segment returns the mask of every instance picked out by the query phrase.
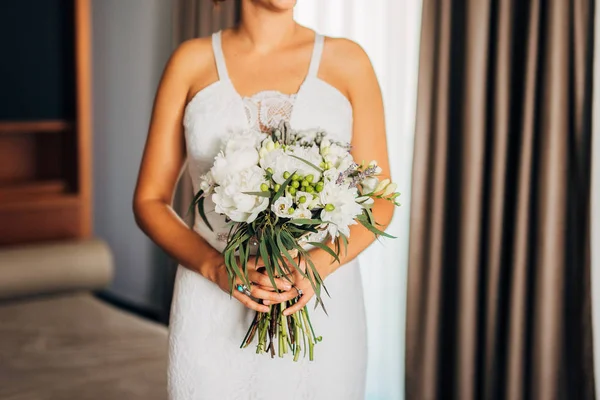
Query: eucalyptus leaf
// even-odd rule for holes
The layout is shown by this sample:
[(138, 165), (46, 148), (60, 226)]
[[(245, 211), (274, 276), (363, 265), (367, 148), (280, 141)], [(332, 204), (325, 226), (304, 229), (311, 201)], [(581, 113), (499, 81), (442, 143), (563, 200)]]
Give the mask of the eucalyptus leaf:
[(205, 198), (201, 196), (197, 203), (198, 207), (199, 214), (203, 221), (207, 226), (210, 230), (214, 232), (214, 231), (207, 218), (205, 214), (204, 207), (204, 202)]
[(290, 154), (288, 155), (301, 161), (310, 166), (319, 172), (321, 173), (325, 172), (323, 170), (312, 163), (300, 157)]

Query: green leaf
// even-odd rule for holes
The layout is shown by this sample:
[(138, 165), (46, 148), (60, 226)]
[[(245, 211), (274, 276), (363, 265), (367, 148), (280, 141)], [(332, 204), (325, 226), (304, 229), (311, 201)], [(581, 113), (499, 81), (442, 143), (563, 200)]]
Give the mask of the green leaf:
[(272, 194), (270, 191), (261, 192), (263, 191), (259, 192), (241, 192), (244, 194), (256, 196), (268, 198), (270, 198)]
[(287, 222), (288, 223), (289, 223), (297, 225), (319, 225), (323, 224), (323, 221), (318, 219), (293, 219)]
[(214, 232), (214, 231), (207, 218), (205, 214), (204, 207), (204, 202), (205, 198), (203, 197), (201, 197), (198, 201), (198, 209), (200, 216), (209, 229)]
[(278, 235), (276, 235), (276, 240), (280, 253), (288, 260), (290, 264), (296, 268), (296, 270), (300, 270), (299, 266), (291, 255), (286, 247), (286, 245), (285, 247), (281, 238), (281, 233)]
[(271, 264), (271, 260), (267, 251), (266, 246), (266, 242), (263, 240), (261, 240), (259, 246), (259, 251), (262, 258), (265, 264), (266, 271), (269, 278), (273, 287), (275, 288), (276, 284), (274, 280), (273, 266)]
[(344, 245), (344, 255), (347, 256), (348, 239), (344, 234), (340, 233), (339, 232), (339, 237)]
[(301, 161), (310, 166), (319, 172), (321, 173), (325, 172), (323, 170), (312, 163), (300, 157), (294, 156), (296, 155), (289, 154), (289, 156), (297, 159)]
[(384, 232), (376, 228), (371, 224), (370, 223), (364, 215), (362, 215), (356, 218), (365, 228), (366, 228), (377, 236), (382, 236), (395, 239), (397, 237), (395, 237)]
[(204, 193), (204, 191), (200, 190), (194, 197), (187, 211), (186, 216), (188, 216), (192, 211), (197, 203)]
[(335, 253), (331, 248), (324, 244), (319, 242), (308, 242), (308, 244), (309, 244), (325, 251), (331, 255), (337, 262), (341, 264), (338, 254)]
[(285, 190), (288, 185), (292, 180), (292, 176), (298, 171), (293, 171), (295, 172), (291, 173), (289, 177), (284, 182), (281, 186), (280, 188), (275, 194), (272, 200), (273, 203), (279, 199), (283, 194)]

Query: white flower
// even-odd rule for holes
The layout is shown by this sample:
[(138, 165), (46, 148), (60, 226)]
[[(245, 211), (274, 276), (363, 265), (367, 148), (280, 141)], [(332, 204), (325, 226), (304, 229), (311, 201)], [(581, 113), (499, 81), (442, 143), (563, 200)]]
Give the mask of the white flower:
[(296, 172), (300, 175), (304, 176), (312, 174), (314, 178), (313, 181), (320, 181), (320, 173), (309, 165), (302, 161), (290, 156), (291, 155), (301, 158), (315, 165), (319, 165), (322, 159), (316, 147), (311, 147), (307, 148), (296, 146), (288, 146), (287, 150), (281, 149), (275, 149), (267, 153), (260, 160), (260, 166), (265, 170), (269, 168), (273, 169), (273, 180), (277, 183), (282, 185), (285, 181), (283, 174), (287, 172), (291, 173)]
[(296, 139), (298, 144), (303, 145), (310, 145), (315, 143), (318, 132), (319, 133), (323, 131), (319, 129), (306, 129), (308, 130), (299, 131), (298, 130)]
[(255, 220), (259, 213), (267, 209), (269, 203), (269, 199), (264, 197), (245, 194), (245, 192), (256, 192), (260, 191), (260, 186), (265, 183), (264, 172), (260, 167), (253, 165), (235, 174), (226, 175), (222, 182), (215, 189), (212, 199), (215, 204), (215, 211), (220, 214), (225, 214), (232, 220), (238, 222), (251, 222)]
[(312, 215), (311, 211), (306, 208), (300, 207), (298, 207), (291, 216), (295, 219), (312, 219)]
[(200, 190), (202, 190), (205, 194), (209, 193), (215, 183), (211, 173), (209, 172), (205, 174), (200, 177), (200, 185), (199, 183)]
[(239, 150), (244, 149), (251, 148), (255, 150), (259, 148), (262, 140), (264, 140), (264, 134), (256, 130), (244, 130), (240, 131), (237, 131), (225, 136), (223, 140), (222, 150), (227, 156), (236, 152)]
[(363, 191), (363, 193), (374, 193), (379, 183), (379, 179), (373, 175), (362, 180), (360, 183), (362, 187)]
[(380, 182), (376, 188), (375, 187), (374, 193), (377, 193), (383, 191), (390, 183), (391, 182), (390, 179), (384, 179), (384, 180)]
[(258, 163), (259, 157), (257, 150), (251, 147), (244, 148), (232, 149), (226, 152), (220, 152), (215, 158), (214, 164), (210, 171), (211, 174), (216, 184), (221, 185), (231, 176), (234, 176), (252, 167), (256, 167)]
[(357, 198), (356, 201), (359, 204), (364, 208), (370, 208), (370, 206), (374, 203), (374, 199), (368, 196), (364, 196)]
[[(318, 147), (314, 146), (309, 147), (293, 146), (289, 146), (287, 152), (318, 167), (322, 160)], [(315, 183), (321, 179), (321, 175), (319, 171), (305, 162), (292, 157), (290, 157), (294, 163), (293, 169), (298, 172), (298, 174), (302, 176), (313, 175)]]
[(381, 167), (379, 167), (376, 160), (372, 160), (368, 165), (369, 168), (375, 168), (375, 175), (377, 175), (381, 174), (382, 170)]
[(326, 151), (324, 154), (322, 146), (321, 151), (324, 161), (330, 163), (331, 167), (337, 169), (341, 172), (345, 171), (353, 163), (353, 159), (347, 148), (345, 148), (335, 143), (331, 143), (329, 146), (325, 147)]
[(325, 185), (323, 190), (320, 194), (320, 201), (324, 206), (320, 216), (322, 220), (329, 223), (327, 229), (333, 239), (338, 236), (338, 231), (347, 236), (350, 236), (349, 226), (356, 224), (355, 218), (363, 212), (362, 206), (356, 202), (356, 196), (357, 192), (355, 188), (348, 188), (345, 186), (336, 185), (334, 182), (330, 182)]
[(383, 197), (385, 197), (391, 194), (396, 190), (397, 186), (397, 184), (395, 183), (390, 183), (386, 188), (383, 194)]
[(293, 204), (293, 200), (291, 196), (286, 195), (280, 197), (275, 201), (271, 207), (272, 211), (278, 216), (282, 218), (291, 218), (289, 211), (291, 207), (292, 209)]

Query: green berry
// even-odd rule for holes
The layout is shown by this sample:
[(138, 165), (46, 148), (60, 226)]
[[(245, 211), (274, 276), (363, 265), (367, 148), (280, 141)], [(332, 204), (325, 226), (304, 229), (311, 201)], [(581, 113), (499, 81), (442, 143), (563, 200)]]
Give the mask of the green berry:
[(286, 179), (288, 179), (289, 178), (291, 174), (287, 171), (286, 170), (283, 174), (283, 178)]
[(295, 195), (296, 193), (296, 188), (292, 187), (288, 187), (288, 190), (291, 195)]
[(291, 182), (291, 186), (294, 188), (298, 188), (300, 185), (301, 184), (297, 181), (295, 180)]
[(310, 185), (310, 184), (307, 179), (304, 179), (301, 183), (302, 186), (305, 187)]
[(279, 184), (275, 184), (274, 189), (275, 191), (279, 191), (281, 187), (281, 185)]
[(312, 193), (316, 190), (311, 186), (307, 186), (304, 190), (308, 193)]
[(319, 165), (321, 169), (326, 169), (326, 164), (325, 162), (321, 162)]
[(274, 173), (273, 169), (269, 167), (266, 171), (272, 175)]
[(296, 173), (295, 172), (292, 176), (292, 180), (294, 181), (298, 181), (300, 179), (300, 175)]
[(307, 183), (312, 183), (313, 179), (314, 181), (314, 175), (312, 174), (310, 174), (305, 177), (305, 181), (309, 182)]
[(261, 191), (265, 192), (269, 190), (269, 186), (265, 183), (262, 183), (260, 187)]
[(322, 192), (324, 187), (322, 183), (320, 182), (316, 185), (315, 189), (318, 193)]
[(325, 210), (330, 212), (334, 210), (335, 210), (335, 206), (332, 204), (328, 204), (325, 206)]
[(298, 201), (301, 205), (302, 204), (306, 203), (307, 199), (306, 196), (301, 196)]
[(295, 211), (296, 210), (292, 207), (291, 206), (288, 210), (288, 214), (290, 214), (290, 215), (294, 213)]

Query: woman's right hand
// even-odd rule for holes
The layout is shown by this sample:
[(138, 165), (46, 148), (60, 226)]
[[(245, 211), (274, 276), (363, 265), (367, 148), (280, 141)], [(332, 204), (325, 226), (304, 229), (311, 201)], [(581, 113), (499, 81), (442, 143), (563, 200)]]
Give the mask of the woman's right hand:
[[(292, 299), (297, 296), (297, 292), (292, 287), (290, 282), (281, 278), (274, 278), (276, 288), (274, 288), (269, 277), (265, 274), (256, 270), (254, 262), (248, 262), (248, 279), (252, 284), (250, 290), (251, 294), (254, 299), (236, 289), (237, 284), (242, 284), (240, 279), (236, 278), (232, 295), (235, 298), (247, 307), (260, 312), (269, 312), (270, 307), (263, 304), (261, 300), (269, 300), (270, 304), (278, 304)], [(215, 283), (226, 293), (230, 294), (230, 280), (225, 265), (224, 261), (222, 257), (217, 267)], [(257, 298), (260, 302), (255, 301)], [(258, 264), (260, 267), (260, 259)]]

